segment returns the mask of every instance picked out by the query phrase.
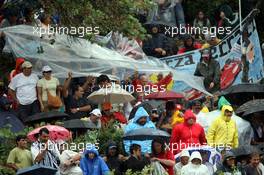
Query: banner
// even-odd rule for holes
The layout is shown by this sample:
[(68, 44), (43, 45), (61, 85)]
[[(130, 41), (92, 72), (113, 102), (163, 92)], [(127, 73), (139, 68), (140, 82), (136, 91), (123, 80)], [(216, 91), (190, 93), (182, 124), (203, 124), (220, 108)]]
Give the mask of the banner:
[[(220, 65), (221, 71), (221, 91), (233, 85), (242, 83), (242, 63), (241, 56), (242, 56), (240, 44), (240, 38), (241, 36), (239, 26), (237, 26), (232, 32), (232, 33), (223, 39), (218, 45), (211, 48), (212, 54), (212, 58), (218, 61)], [(247, 18), (243, 20), (243, 25), (247, 24), (247, 28), (249, 39), (248, 41), (244, 41), (243, 44), (246, 54), (246, 58), (249, 65), (248, 78), (249, 83), (255, 83), (259, 81), (263, 78), (263, 60), (262, 55), (256, 24), (253, 18), (252, 19), (252, 12)], [(172, 68), (179, 71), (189, 74), (193, 75), (195, 71), (196, 67), (199, 62), (201, 58), (201, 50), (194, 50), (196, 51), (191, 51), (184, 54), (167, 57), (160, 59)], [(178, 91), (187, 90), (187, 85), (186, 87), (184, 83), (180, 84), (175, 84), (173, 90)]]

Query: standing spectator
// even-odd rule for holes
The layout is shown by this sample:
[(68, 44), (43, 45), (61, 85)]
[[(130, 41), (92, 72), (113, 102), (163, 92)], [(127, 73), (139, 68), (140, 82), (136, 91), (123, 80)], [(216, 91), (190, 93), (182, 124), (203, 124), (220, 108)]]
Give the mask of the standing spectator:
[(181, 175), (208, 175), (210, 174), (208, 168), (204, 165), (202, 163), (202, 158), (199, 152), (198, 151), (194, 151), (191, 155), (190, 160), (191, 162), (182, 168), (181, 173)]
[[(153, 122), (151, 121), (150, 120), (149, 115), (146, 110), (142, 107), (139, 107), (135, 114), (135, 116), (133, 119), (133, 121), (128, 124), (125, 128), (125, 133), (138, 129), (145, 128), (156, 128)], [(151, 151), (151, 140), (141, 141), (137, 141), (126, 140), (124, 141), (125, 149), (125, 150), (128, 154), (130, 146), (134, 143), (140, 145), (143, 153), (150, 153)]]
[(30, 62), (26, 61), (22, 64), (22, 73), (19, 74), (14, 77), (11, 81), (9, 85), (9, 92), (11, 96), (16, 102), (19, 106), (18, 107), (19, 118), (23, 121), (29, 116), (30, 116), (36, 113), (40, 112), (39, 105), (37, 98), (37, 92), (36, 88), (38, 80), (38, 79), (37, 75), (33, 74), (32, 71), (32, 65)]
[(101, 156), (99, 156), (98, 150), (93, 146), (92, 148), (88, 149), (86, 149), (84, 153), (84, 157), (82, 158), (80, 162), (80, 166), (83, 172), (83, 175), (108, 175), (109, 171), (109, 169), (108, 167)]
[[(199, 29), (199, 33), (198, 33), (195, 34), (196, 38), (197, 38), (201, 40), (205, 39), (204, 38), (203, 33), (202, 35), (202, 30), (203, 32), (204, 28), (207, 28), (207, 30), (210, 30), (211, 25), (209, 19), (206, 17), (205, 16), (203, 11), (199, 11), (195, 19), (194, 18), (193, 27), (194, 27)], [(197, 30), (195, 31), (197, 32)]]
[(25, 61), (24, 58), (17, 58), (16, 61), (16, 65), (14, 70), (12, 70), (9, 76), (9, 81), (10, 81), (17, 75), (22, 72), (22, 65), (24, 62)]
[(203, 128), (200, 124), (196, 123), (196, 117), (191, 110), (187, 110), (184, 114), (184, 123), (177, 125), (174, 127), (172, 133), (170, 142), (171, 150), (173, 151), (174, 155), (180, 152), (188, 147), (193, 147), (201, 145), (206, 144), (206, 142), (205, 133)]
[(175, 161), (174, 156), (170, 150), (165, 150), (165, 142), (164, 140), (160, 138), (153, 139), (151, 148), (152, 149), (151, 160), (154, 161), (158, 161), (164, 168), (168, 173), (170, 175), (174, 175), (173, 168), (175, 164)]
[(227, 105), (223, 105), (221, 109), (221, 116), (218, 117), (212, 124), (209, 128), (208, 130), (207, 137), (208, 144), (211, 146), (223, 145), (228, 146), (232, 148), (234, 148), (238, 147), (239, 144), (238, 139), (238, 132), (237, 127), (235, 121), (231, 119), (231, 118), (233, 114), (233, 109), (231, 106)]
[(254, 154), (253, 152), (250, 156), (250, 164), (249, 164), (245, 167), (245, 171), (246, 175), (263, 175), (264, 173), (264, 167), (262, 163), (260, 161), (260, 157), (259, 153), (254, 152)]
[(101, 128), (101, 119), (102, 115), (99, 109), (95, 109), (90, 113), (90, 117), (88, 119), (88, 125), (92, 127), (90, 128), (94, 128), (99, 129)]
[(236, 159), (235, 155), (230, 151), (229, 151), (225, 153), (223, 160), (222, 166), (218, 168), (215, 174), (216, 175), (222, 175), (224, 173), (236, 174), (236, 173), (241, 175), (245, 175), (244, 169), (243, 171), (242, 168), (237, 164), (235, 159)]
[(183, 167), (189, 163), (190, 154), (189, 153), (187, 150), (183, 150), (180, 155), (180, 162), (177, 163), (174, 167), (174, 174), (176, 175), (180, 175), (182, 167)]
[(72, 79), (72, 73), (70, 72), (68, 73), (68, 77), (65, 81), (63, 87), (63, 94), (66, 111), (71, 117), (73, 119), (79, 119), (85, 117), (86, 117), (89, 115), (89, 111), (92, 109), (91, 104), (87, 99), (83, 97), (84, 92), (83, 88), (79, 85), (75, 85), (73, 88), (73, 95), (70, 95), (68, 90)]
[(20, 135), (16, 137), (16, 139), (17, 147), (16, 147), (10, 151), (7, 161), (7, 165), (16, 171), (20, 169), (26, 168), (31, 166), (32, 164), (32, 159), (30, 151), (27, 149), (27, 145), (26, 136), (25, 136)]
[(129, 149), (130, 151), (130, 157), (125, 161), (124, 165), (124, 169), (125, 173), (128, 169), (131, 169), (133, 173), (142, 171), (146, 165), (150, 164), (150, 161), (144, 157), (142, 157), (141, 146), (137, 144), (132, 144)]
[(212, 58), (210, 49), (206, 49), (202, 51), (202, 54), (200, 62), (197, 65), (194, 75), (204, 77), (204, 85), (207, 91), (213, 93), (219, 90), (220, 88), (220, 66), (218, 62), (213, 59)]
[(145, 55), (152, 56), (158, 58), (164, 57), (166, 56), (168, 51), (167, 40), (166, 36), (163, 34), (159, 33), (159, 28), (158, 26), (154, 26), (151, 28), (151, 32), (152, 38), (151, 38), (143, 43), (143, 51), (147, 54)]
[(57, 175), (58, 175), (60, 174), (59, 170), (60, 158), (59, 160), (60, 153), (58, 149), (57, 144), (53, 142), (49, 139), (49, 130), (46, 128), (42, 128), (39, 132), (39, 139), (31, 145), (31, 152), (34, 164), (38, 164), (40, 165), (52, 167), (58, 170), (57, 173)]
[(127, 122), (126, 118), (125, 117), (122, 113), (118, 112), (112, 112), (113, 109), (111, 103), (107, 103), (107, 102), (102, 105), (102, 111), (103, 115), (101, 119), (102, 125), (105, 126), (115, 121), (117, 121), (122, 124), (126, 124)]
[(107, 165), (111, 171), (113, 170), (116, 172), (113, 174), (118, 175), (122, 175), (123, 168), (124, 164), (123, 160), (125, 159), (123, 155), (119, 154), (119, 150), (117, 144), (114, 142), (110, 142), (112, 143), (109, 143), (106, 149), (106, 157), (105, 155), (104, 159)]
[[(57, 110), (62, 104), (60, 100), (60, 92), (58, 86), (59, 88), (59, 80), (56, 78), (52, 76), (52, 70), (49, 66), (45, 66), (42, 68), (43, 78), (38, 81), (37, 87), (38, 93), (38, 97), (40, 104), (41, 110), (42, 112), (46, 112), (54, 110)], [(49, 104), (50, 96), (52, 96), (52, 98), (58, 98), (57, 104)]]
[(203, 46), (199, 43), (197, 41), (196, 43), (194, 39), (191, 35), (187, 35), (186, 37), (185, 35), (184, 43), (184, 47), (179, 49), (177, 54), (183, 54), (183, 53), (198, 49), (199, 49)]

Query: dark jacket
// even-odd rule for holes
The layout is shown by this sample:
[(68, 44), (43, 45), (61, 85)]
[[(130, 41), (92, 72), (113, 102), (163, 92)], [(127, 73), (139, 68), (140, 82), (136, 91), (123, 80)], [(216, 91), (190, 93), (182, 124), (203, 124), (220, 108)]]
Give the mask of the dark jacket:
[[(124, 164), (124, 162), (119, 159), (119, 152), (118, 145), (114, 142), (111, 143), (110, 142), (106, 149), (106, 163), (110, 170), (115, 170), (115, 175), (122, 175), (123, 168)], [(116, 146), (117, 152), (116, 150), (116, 154), (115, 156), (111, 156), (109, 155), (109, 151), (110, 147), (113, 147), (111, 146)]]
[(131, 169), (133, 173), (135, 172), (142, 171), (146, 165), (150, 164), (149, 160), (148, 160), (144, 158), (141, 160), (139, 160), (133, 156), (130, 156), (128, 160), (126, 160), (124, 165), (124, 169), (125, 173), (128, 169)]
[[(215, 92), (220, 89), (220, 78), (221, 74), (220, 71), (220, 67), (219, 63), (211, 58), (211, 59), (208, 65), (202, 62), (202, 61), (198, 63), (194, 74), (196, 76), (200, 76), (204, 77), (204, 85), (207, 91), (212, 93)], [(210, 83), (213, 82), (214, 82), (215, 86), (211, 89), (209, 89)]]

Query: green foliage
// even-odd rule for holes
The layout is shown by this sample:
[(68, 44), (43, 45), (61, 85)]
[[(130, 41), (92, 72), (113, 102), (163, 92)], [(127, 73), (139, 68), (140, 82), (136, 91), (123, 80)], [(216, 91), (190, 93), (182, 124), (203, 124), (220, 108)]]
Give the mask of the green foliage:
[(14, 175), (17, 173), (15, 171), (11, 169), (0, 165), (0, 175)]

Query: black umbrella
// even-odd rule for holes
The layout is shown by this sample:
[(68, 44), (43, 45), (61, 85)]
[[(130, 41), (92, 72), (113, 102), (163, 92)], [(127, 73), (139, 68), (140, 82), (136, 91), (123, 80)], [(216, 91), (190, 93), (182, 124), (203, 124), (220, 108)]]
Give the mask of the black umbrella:
[(225, 96), (230, 103), (232, 104), (241, 105), (248, 101), (252, 100), (253, 99), (257, 99), (264, 98), (264, 86), (259, 84), (252, 84), (248, 83), (246, 84), (240, 84), (232, 86), (222, 92), (221, 95)]
[(35, 114), (31, 116), (26, 119), (25, 120), (26, 123), (37, 122), (43, 121), (47, 122), (48, 121), (60, 119), (69, 118), (69, 115), (68, 114), (56, 111), (53, 111), (49, 112), (44, 112)]
[(264, 108), (263, 103), (262, 105), (256, 106), (249, 109), (245, 112), (244, 113), (242, 116), (245, 117), (251, 114), (262, 112), (264, 112)]
[(254, 152), (256, 152), (260, 154), (262, 154), (262, 152), (258, 147), (250, 145), (244, 145), (240, 146), (237, 148), (231, 150), (235, 155), (236, 157), (241, 156), (245, 156), (249, 155)]
[(19, 170), (17, 173), (17, 175), (55, 175), (57, 171), (58, 170), (54, 168), (41, 165), (36, 165), (23, 169)]
[(150, 128), (141, 128), (143, 129), (138, 129), (131, 131), (127, 132), (124, 136), (123, 139), (126, 140), (151, 140), (158, 137), (161, 137), (165, 139), (169, 139), (171, 135), (166, 132), (158, 129)]
[(2, 128), (9, 125), (12, 127), (10, 128), (12, 132), (18, 132), (23, 130), (25, 126), (24, 125), (17, 117), (15, 114), (16, 113), (10, 112), (0, 112), (0, 128)]
[(253, 108), (255, 107), (264, 106), (264, 99), (254, 99), (256, 100), (252, 100), (247, 102), (242, 105), (236, 110), (236, 114), (242, 114), (247, 111), (251, 109), (253, 106)]
[(95, 128), (97, 127), (93, 126), (86, 121), (85, 121), (78, 119), (74, 119), (70, 120), (64, 121), (64, 125), (63, 126), (68, 129), (97, 129)]

